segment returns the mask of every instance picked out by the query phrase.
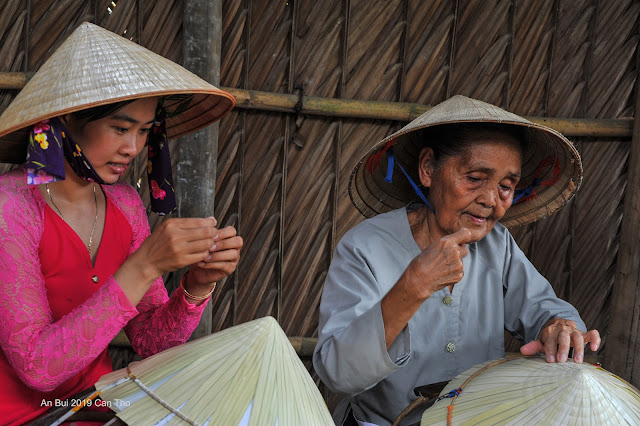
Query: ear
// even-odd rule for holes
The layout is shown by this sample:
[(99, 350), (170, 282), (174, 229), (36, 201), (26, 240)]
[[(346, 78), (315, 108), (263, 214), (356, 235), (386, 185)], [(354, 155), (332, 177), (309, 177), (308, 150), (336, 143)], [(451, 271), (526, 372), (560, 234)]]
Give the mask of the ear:
[(69, 128), (72, 118), (72, 114), (63, 114), (65, 115), (58, 116), (58, 117), (65, 127)]
[(426, 147), (421, 150), (419, 157), (418, 168), (420, 183), (425, 187), (430, 187), (432, 181), (434, 170), (434, 150), (430, 147)]

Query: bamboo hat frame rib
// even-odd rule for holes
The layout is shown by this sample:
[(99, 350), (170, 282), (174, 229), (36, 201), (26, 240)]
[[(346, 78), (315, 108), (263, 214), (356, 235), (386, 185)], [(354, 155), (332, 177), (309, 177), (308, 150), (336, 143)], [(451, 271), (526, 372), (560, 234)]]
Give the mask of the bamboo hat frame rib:
[(22, 163), (25, 159), (28, 127), (43, 120), (64, 114), (111, 103), (147, 97), (160, 97), (167, 112), (167, 133), (169, 138), (179, 137), (206, 126), (218, 120), (234, 107), (235, 101), (233, 96), (219, 89), (177, 64), (125, 38), (91, 23), (82, 23), (39, 69), (0, 116), (0, 162)]
[[(536, 196), (511, 206), (501, 221), (503, 225), (510, 227), (530, 223), (552, 214), (567, 203), (577, 191), (582, 181), (582, 166), (580, 156), (571, 142), (558, 132), (550, 128), (534, 123), (491, 104), (457, 95), (437, 105), (398, 131), (382, 140), (364, 155), (352, 171), (349, 184), (349, 193), (354, 206), (366, 217), (403, 207), (417, 197), (408, 179), (398, 173), (391, 183), (385, 180), (388, 154), (387, 148), (392, 145), (394, 149), (395, 161), (403, 167), (415, 182), (419, 182), (417, 175), (417, 161), (421, 147), (417, 131), (430, 127), (463, 123), (498, 123), (508, 126), (519, 126), (524, 130), (524, 145), (521, 186), (529, 185), (536, 178), (548, 181), (558, 168), (560, 174), (552, 185), (535, 187)], [(372, 156), (380, 156), (379, 164), (372, 173), (366, 165)], [(552, 160), (549, 166), (540, 168), (547, 159)]]

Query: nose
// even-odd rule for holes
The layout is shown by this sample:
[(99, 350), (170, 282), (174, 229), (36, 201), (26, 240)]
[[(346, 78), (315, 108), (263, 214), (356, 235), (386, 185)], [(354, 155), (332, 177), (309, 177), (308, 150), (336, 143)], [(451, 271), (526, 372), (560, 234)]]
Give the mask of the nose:
[(481, 204), (486, 207), (492, 208), (496, 206), (497, 201), (498, 197), (498, 190), (494, 189), (486, 188), (478, 198), (477, 201)]
[(123, 139), (122, 146), (121, 144), (120, 151), (121, 153), (132, 157), (137, 154), (137, 140), (136, 135), (132, 133), (126, 135)]

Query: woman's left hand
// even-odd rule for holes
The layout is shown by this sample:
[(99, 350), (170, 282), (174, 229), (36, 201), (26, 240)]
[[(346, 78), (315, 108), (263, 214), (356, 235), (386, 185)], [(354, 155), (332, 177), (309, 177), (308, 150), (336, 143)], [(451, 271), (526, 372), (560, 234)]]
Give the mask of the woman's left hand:
[(237, 236), (236, 230), (232, 225), (218, 230), (218, 234), (214, 238), (215, 243), (209, 250), (210, 254), (204, 261), (191, 265), (184, 285), (189, 293), (196, 295), (205, 294), (209, 292), (214, 282), (219, 281), (234, 272), (240, 258), (240, 250), (243, 245), (243, 241), (241, 237)]
[(571, 320), (557, 318), (553, 318), (543, 326), (538, 339), (522, 346), (520, 350), (523, 355), (534, 355), (537, 353), (544, 353), (547, 361), (551, 363), (556, 362), (567, 362), (570, 347), (574, 347), (574, 351), (573, 358), (576, 363), (582, 363), (584, 356), (584, 349), (586, 344), (590, 342), (590, 350), (595, 351), (599, 348), (601, 341), (598, 330), (591, 330), (585, 333), (579, 330), (575, 322)]

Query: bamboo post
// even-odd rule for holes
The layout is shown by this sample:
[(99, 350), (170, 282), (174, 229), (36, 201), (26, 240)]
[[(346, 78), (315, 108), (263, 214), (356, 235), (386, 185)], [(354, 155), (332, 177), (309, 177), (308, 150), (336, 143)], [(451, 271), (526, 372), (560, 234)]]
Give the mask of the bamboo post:
[[(203, 217), (214, 216), (214, 202), (218, 147), (218, 123), (212, 125), (183, 137), (179, 140), (175, 180), (177, 208), (177, 216), (182, 217)], [(222, 0), (186, 0), (184, 4), (183, 25), (183, 39), (184, 67), (191, 71), (214, 85), (218, 86), (220, 78), (220, 66), (222, 15)], [(199, 325), (192, 335), (193, 339), (211, 334), (212, 326), (212, 306), (209, 302), (202, 315)], [(179, 279), (180, 274), (176, 274), (175, 279)]]
[(623, 216), (621, 228), (615, 279), (612, 291), (612, 296), (610, 322), (607, 332), (608, 338), (605, 350), (606, 368), (637, 387), (640, 385), (640, 341), (638, 334), (638, 325), (640, 310), (640, 290), (638, 283), (640, 276), (640, 245), (638, 241), (640, 230), (640, 116), (640, 88), (637, 84), (636, 91), (635, 117), (631, 148), (628, 163), (627, 185), (625, 191)]
[[(237, 99), (236, 108), (277, 112), (361, 119), (390, 120), (394, 121), (409, 122), (428, 110), (429, 106), (416, 103), (372, 101), (304, 96), (300, 99), (296, 94), (284, 94), (234, 88), (220, 87), (231, 94)], [(603, 119), (591, 119), (540, 117), (524, 117), (532, 122), (550, 127), (569, 137), (631, 138), (633, 127), (633, 118)], [(30, 77), (29, 73), (9, 72), (0, 72), (0, 89), (21, 89)], [(301, 100), (302, 107), (298, 104)]]

